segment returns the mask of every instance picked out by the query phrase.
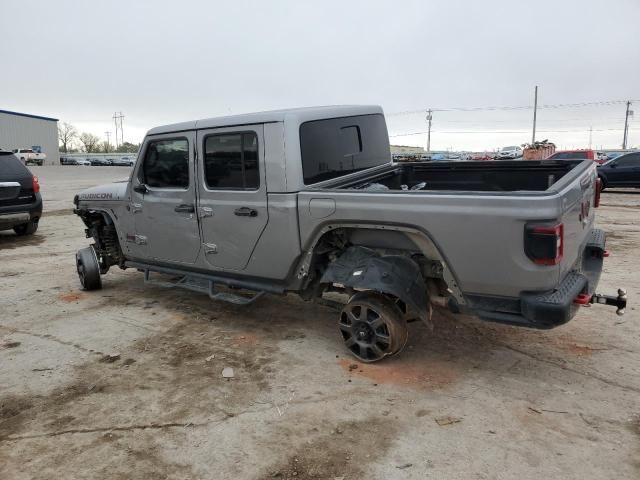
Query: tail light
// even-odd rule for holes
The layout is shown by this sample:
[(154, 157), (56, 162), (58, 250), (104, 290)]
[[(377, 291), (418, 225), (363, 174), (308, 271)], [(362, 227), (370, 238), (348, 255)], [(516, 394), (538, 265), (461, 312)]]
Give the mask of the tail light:
[(602, 188), (602, 179), (599, 177), (597, 177), (594, 183), (594, 206), (595, 208), (599, 207)]
[(34, 193), (36, 193), (40, 192), (40, 187), (39, 180), (37, 176), (33, 176), (32, 179), (32, 188)]
[(525, 228), (525, 254), (535, 263), (541, 265), (556, 265), (560, 263), (563, 257), (564, 243), (564, 228), (562, 223), (553, 225), (527, 225)]

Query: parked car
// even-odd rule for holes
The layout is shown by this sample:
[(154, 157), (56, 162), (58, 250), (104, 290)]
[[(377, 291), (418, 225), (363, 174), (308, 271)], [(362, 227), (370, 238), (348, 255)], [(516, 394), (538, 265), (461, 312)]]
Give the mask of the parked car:
[(523, 149), (519, 146), (508, 146), (502, 148), (497, 154), (495, 158), (498, 160), (509, 159), (514, 159), (519, 158), (523, 156)]
[(470, 159), (474, 161), (485, 161), (492, 160), (494, 159), (494, 155), (487, 152), (477, 152), (471, 154), (471, 158)]
[(598, 166), (597, 170), (598, 176), (601, 181), (602, 189), (613, 187), (627, 187), (640, 188), (640, 152), (633, 152), (618, 157), (607, 162), (603, 165)]
[(25, 148), (21, 149), (14, 149), (13, 152), (23, 163), (25, 165), (32, 165), (30, 164), (41, 166), (43, 165), (46, 158), (46, 154), (34, 151), (33, 149), (28, 149)]
[(632, 152), (625, 151), (622, 151), (618, 152), (608, 152), (604, 153), (603, 158), (604, 162), (601, 163), (606, 163), (607, 161), (612, 160), (626, 154), (626, 153), (630, 153)]
[[(605, 233), (594, 226), (599, 193), (594, 162), (424, 162), (392, 163), (385, 120), (380, 107), (335, 106), (255, 113), (157, 127), (148, 132), (129, 180), (87, 189), (74, 196), (75, 212), (82, 219), (95, 243), (77, 252), (76, 263), (80, 281), (85, 290), (101, 289), (102, 277), (112, 266), (142, 270), (146, 281), (161, 286), (182, 287), (208, 294), (213, 299), (246, 305), (266, 293), (283, 294), (291, 291), (310, 301), (326, 292), (340, 292), (349, 298), (338, 317), (337, 328), (347, 350), (362, 362), (373, 362), (402, 351), (408, 339), (407, 319), (430, 319), (433, 304), (448, 306), (452, 311), (476, 313), (482, 319), (535, 328), (551, 328), (571, 320), (582, 303), (608, 303), (623, 313), (627, 297), (595, 295), (605, 253)], [(176, 280), (154, 279), (157, 272), (172, 275)], [(238, 287), (253, 292), (250, 297), (237, 292)], [(219, 285), (234, 287), (233, 291), (219, 291)]]
[(18, 236), (30, 235), (36, 232), (42, 212), (42, 202), (38, 178), (32, 174), (17, 156), (11, 152), (0, 151), (0, 230), (8, 230), (13, 229)]
[(589, 149), (579, 149), (577, 150), (569, 150), (557, 151), (546, 159), (549, 160), (590, 160), (595, 162), (601, 164), (606, 161), (600, 157), (596, 151)]
[(61, 165), (72, 165), (87, 166), (91, 166), (91, 162), (88, 160), (83, 158), (71, 157), (61, 157), (60, 160)]
[(91, 166), (108, 166), (112, 164), (111, 160), (106, 159), (99, 157), (89, 157), (87, 160), (90, 162)]
[(112, 164), (114, 166), (128, 166), (132, 167), (135, 163), (135, 158), (131, 157), (125, 157), (127, 156), (113, 159)]

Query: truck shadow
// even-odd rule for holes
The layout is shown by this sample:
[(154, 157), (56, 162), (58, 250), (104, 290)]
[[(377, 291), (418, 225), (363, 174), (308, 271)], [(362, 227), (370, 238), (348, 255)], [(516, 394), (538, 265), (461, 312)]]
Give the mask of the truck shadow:
[[(423, 389), (446, 388), (464, 377), (479, 376), (486, 379), (508, 374), (521, 378), (536, 378), (569, 363), (590, 363), (590, 357), (604, 349), (592, 346), (589, 340), (580, 338), (580, 330), (559, 329), (550, 331), (530, 330), (482, 321), (473, 316), (455, 315), (443, 309), (436, 309), (433, 316), (433, 330), (420, 321), (410, 323), (410, 338), (407, 346), (401, 354), (374, 364), (363, 364), (351, 357), (343, 345), (337, 326), (338, 311), (333, 307), (306, 302), (294, 295), (264, 297), (245, 307), (210, 300), (206, 295), (177, 289), (169, 289), (143, 284), (141, 276), (131, 273), (117, 280), (105, 281), (104, 294), (110, 294), (103, 304), (113, 306), (114, 301), (125, 306), (142, 308), (141, 315), (148, 315), (156, 309), (172, 314), (182, 321), (200, 323), (204, 333), (208, 327), (223, 328), (230, 332), (240, 346), (250, 348), (258, 344), (282, 347), (296, 358), (312, 356), (327, 360), (333, 358), (344, 371), (346, 377), (360, 376), (376, 384), (391, 384)], [(519, 364), (535, 363), (535, 368), (510, 370)]]
[(14, 249), (26, 246), (37, 246), (43, 243), (46, 239), (44, 235), (37, 234), (26, 236), (18, 236), (12, 231), (0, 231), (0, 249)]

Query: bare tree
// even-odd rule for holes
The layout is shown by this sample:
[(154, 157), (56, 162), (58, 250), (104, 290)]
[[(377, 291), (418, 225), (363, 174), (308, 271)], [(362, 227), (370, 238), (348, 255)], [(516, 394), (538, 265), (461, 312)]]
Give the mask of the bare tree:
[(93, 134), (84, 132), (78, 137), (83, 146), (85, 152), (90, 153), (98, 152), (99, 148), (100, 138)]
[(114, 151), (114, 146), (112, 145), (107, 141), (102, 141), (99, 146), (99, 150), (100, 150), (104, 153), (110, 153)]
[(77, 136), (77, 132), (76, 128), (72, 125), (65, 122), (58, 126), (58, 135), (59, 141), (61, 145), (61, 148), (66, 154), (70, 148), (72, 148), (73, 141)]

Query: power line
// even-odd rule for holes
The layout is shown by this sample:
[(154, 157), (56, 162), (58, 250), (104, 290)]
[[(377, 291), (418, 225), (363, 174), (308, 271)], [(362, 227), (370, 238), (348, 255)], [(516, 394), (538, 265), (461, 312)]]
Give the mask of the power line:
[[(501, 134), (512, 133), (514, 134), (519, 133), (524, 134), (529, 130), (521, 129), (523, 130), (489, 130), (451, 131), (432, 130), (432, 133), (451, 134)], [(537, 132), (544, 133), (578, 133), (585, 132), (585, 129), (576, 129), (574, 130), (537, 130)], [(425, 130), (420, 132), (416, 132), (387, 135), (391, 137), (412, 136), (417, 135), (423, 135), (427, 133)], [(616, 131), (618, 132), (624, 130), (621, 128), (608, 128), (606, 129), (593, 129), (592, 132)]]
[[(463, 120), (439, 119), (439, 123), (448, 124), (469, 124), (482, 126), (488, 124), (495, 124), (508, 123), (513, 125), (515, 123), (524, 123), (529, 122), (529, 119), (522, 118), (522, 119), (501, 120), (497, 119), (477, 120)], [(586, 122), (590, 125), (592, 120), (590, 117), (585, 117), (581, 118), (564, 118), (552, 119), (546, 118), (544, 123), (574, 122)], [(610, 117), (598, 117), (598, 120), (605, 121), (619, 121), (621, 117), (620, 116)]]
[[(519, 106), (495, 106), (473, 107), (460, 107), (438, 108), (430, 108), (432, 112), (468, 112), (493, 111), (532, 110), (534, 107), (530, 105), (523, 105)], [(548, 109), (571, 108), (575, 108), (593, 106), (607, 106), (625, 104), (629, 100), (607, 100), (605, 101), (600, 101), (560, 104), (548, 104), (538, 105), (537, 109)], [(385, 116), (393, 116), (417, 114), (424, 114), (429, 109), (425, 108), (418, 110), (411, 110), (395, 112), (385, 113)], [(640, 101), (637, 99), (632, 99), (631, 102)]]

